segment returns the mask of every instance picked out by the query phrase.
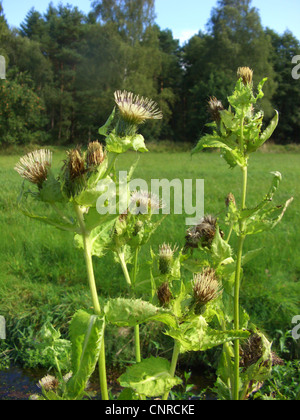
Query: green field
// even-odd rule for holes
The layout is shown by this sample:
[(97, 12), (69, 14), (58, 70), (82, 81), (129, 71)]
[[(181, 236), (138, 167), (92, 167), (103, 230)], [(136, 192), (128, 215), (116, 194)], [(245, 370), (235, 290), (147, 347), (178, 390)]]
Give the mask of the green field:
[[(72, 234), (67, 234), (27, 218), (17, 209), (17, 200), (22, 180), (13, 169), (20, 155), (0, 156), (0, 180), (1, 184), (0, 209), (0, 227), (1, 231), (0, 252), (0, 315), (6, 316), (8, 329), (7, 346), (18, 346), (18, 352), (12, 352), (10, 356), (23, 363), (34, 365), (35, 353), (28, 350), (30, 343), (43, 323), (48, 319), (65, 333), (68, 322), (76, 309), (90, 306), (90, 301), (83, 255), (81, 251), (74, 248)], [(283, 180), (275, 199), (280, 205), (293, 195), (295, 199), (281, 223), (274, 231), (257, 236), (249, 237), (246, 243), (246, 250), (263, 248), (262, 254), (245, 267), (242, 291), (242, 304), (251, 315), (252, 319), (272, 337), (283, 337), (292, 327), (292, 318), (300, 313), (300, 249), (299, 245), (300, 229), (299, 219), (300, 215), (299, 199), (300, 195), (300, 153), (258, 153), (251, 161), (249, 172), (248, 206), (252, 205), (261, 200), (269, 188), (272, 177), (270, 171), (280, 171), (283, 175)], [(205, 179), (205, 212), (219, 216), (222, 229), (226, 232), (227, 228), (223, 222), (225, 215), (225, 198), (229, 192), (233, 192), (239, 201), (241, 172), (237, 169), (230, 171), (217, 153), (205, 153), (192, 157), (188, 152), (169, 152), (145, 154), (141, 156), (135, 175), (148, 181), (153, 178)], [(147, 263), (150, 245), (156, 252), (160, 243), (168, 242), (184, 246), (185, 228), (185, 215), (170, 215), (164, 221), (142, 253), (142, 266), (137, 280), (143, 283), (138, 292), (145, 297), (149, 290), (149, 271)], [(95, 260), (95, 268), (98, 290), (104, 296), (117, 296), (125, 290), (123, 276), (119, 265), (114, 263), (112, 255), (108, 254), (100, 260)], [(127, 168), (137, 157), (133, 152), (122, 156), (118, 164), (118, 169)], [(54, 155), (54, 166), (58, 169), (65, 152), (58, 149)], [(144, 352), (154, 348), (159, 349), (159, 345), (144, 338)], [(112, 333), (107, 345), (108, 353), (114, 354), (115, 337)]]

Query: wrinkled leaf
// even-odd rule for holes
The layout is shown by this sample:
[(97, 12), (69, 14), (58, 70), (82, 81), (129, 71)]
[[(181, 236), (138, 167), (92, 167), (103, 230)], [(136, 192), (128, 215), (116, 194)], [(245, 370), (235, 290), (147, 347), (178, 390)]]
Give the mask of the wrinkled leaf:
[(177, 323), (175, 318), (170, 311), (157, 307), (145, 301), (137, 299), (132, 299), (119, 298), (115, 299), (110, 299), (105, 306), (104, 310), (107, 322), (120, 326), (133, 326), (152, 321), (162, 322), (170, 327), (176, 327)]
[(120, 384), (122, 387), (131, 388), (138, 394), (148, 397), (156, 397), (161, 396), (172, 389), (175, 386), (181, 384), (181, 379), (171, 376), (170, 373), (171, 366), (168, 360), (161, 358), (151, 357), (139, 363), (127, 368), (127, 370), (119, 379)]
[(172, 337), (180, 343), (180, 352), (183, 353), (190, 351), (205, 351), (212, 348), (233, 340), (240, 339), (244, 339), (248, 337), (250, 333), (241, 330), (237, 331), (223, 331), (211, 329), (203, 316), (199, 316), (192, 321), (183, 323), (176, 329), (171, 329), (166, 332), (166, 334)]
[(85, 388), (88, 380), (94, 371), (98, 360), (103, 338), (105, 324), (104, 319), (96, 315), (91, 315), (84, 311), (80, 310), (74, 316), (70, 325), (70, 336), (72, 344), (72, 367), (73, 375), (66, 385), (66, 393), (69, 398), (75, 399), (81, 395)]

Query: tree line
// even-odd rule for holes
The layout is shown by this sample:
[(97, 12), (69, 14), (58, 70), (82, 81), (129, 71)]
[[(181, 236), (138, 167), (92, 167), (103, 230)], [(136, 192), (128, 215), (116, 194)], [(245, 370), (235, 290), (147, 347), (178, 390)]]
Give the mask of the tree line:
[(266, 94), (261, 103), (267, 119), (274, 115), (274, 108), (280, 112), (280, 124), (273, 141), (280, 143), (300, 142), (300, 81), (292, 77), (292, 58), (300, 54), (300, 42), (290, 31), (280, 35), (270, 28), (263, 28), (258, 10), (251, 5), (251, 0), (220, 0), (212, 10), (205, 32), (201, 31), (182, 46), (169, 29), (161, 29), (155, 22), (155, 0), (95, 0), (92, 4), (90, 13), (84, 15), (77, 7), (49, 4), (47, 12), (43, 15), (34, 9), (30, 9), (19, 29), (9, 27), (0, 2), (0, 54), (5, 57), (7, 65), (6, 80), (0, 80), (0, 145), (33, 143), (58, 144), (84, 143), (98, 138), (98, 127), (104, 123), (114, 105), (113, 94), (115, 90), (126, 90), (154, 99), (163, 112), (164, 118), (160, 124), (147, 125), (142, 133), (152, 140), (169, 140), (195, 143), (203, 132), (208, 121), (207, 102), (210, 96), (215, 96), (227, 106), (227, 98), (236, 81), (236, 69), (241, 66), (248, 66), (255, 70), (255, 83), (267, 76)]

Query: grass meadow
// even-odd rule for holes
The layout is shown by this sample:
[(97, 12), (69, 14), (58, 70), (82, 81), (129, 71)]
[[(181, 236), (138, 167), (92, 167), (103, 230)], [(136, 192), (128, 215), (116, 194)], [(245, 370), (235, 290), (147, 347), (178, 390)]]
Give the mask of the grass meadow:
[[(64, 333), (71, 317), (76, 309), (91, 306), (82, 251), (74, 249), (72, 235), (34, 221), (21, 214), (17, 207), (17, 200), (22, 180), (13, 169), (21, 154), (0, 155), (0, 256), (0, 312), (7, 320), (7, 339), (0, 349), (0, 355), (31, 366), (41, 364), (41, 359), (34, 347), (35, 338), (44, 322), (49, 320)], [(300, 313), (300, 249), (299, 245), (300, 229), (300, 182), (300, 153), (258, 153), (250, 160), (248, 203), (249, 207), (261, 200), (268, 190), (272, 178), (270, 171), (280, 171), (283, 175), (283, 180), (275, 199), (280, 205), (293, 195), (295, 199), (281, 222), (274, 231), (247, 238), (246, 250), (262, 248), (261, 255), (245, 267), (242, 289), (242, 304), (250, 314), (253, 322), (257, 323), (275, 342), (277, 346), (284, 346), (287, 333), (292, 327), (292, 318)], [(219, 216), (222, 229), (227, 233), (227, 228), (222, 221), (225, 217), (225, 198), (230, 191), (239, 199), (240, 195), (241, 175), (238, 169), (230, 171), (217, 153), (204, 153), (191, 157), (190, 153), (171, 149), (167, 152), (153, 152), (142, 154), (134, 176), (149, 181), (153, 178), (205, 179), (205, 212)], [(151, 243), (142, 250), (142, 263), (138, 276), (140, 296), (146, 296), (150, 291), (148, 258), (150, 245), (156, 252), (160, 243), (167, 242), (183, 246), (186, 228), (184, 215), (169, 215), (152, 238)], [(95, 271), (99, 293), (105, 296), (119, 296), (125, 290), (123, 277), (120, 266), (114, 263), (113, 256), (108, 254), (100, 260), (95, 259)], [(110, 352), (115, 355), (114, 344), (118, 351), (119, 362), (131, 360), (132, 354), (126, 353), (126, 331), (116, 330), (107, 333), (108, 363), (118, 363), (110, 358)], [(157, 340), (144, 334), (142, 345), (144, 352), (168, 352), (168, 342), (160, 341), (161, 334), (157, 334)], [(127, 168), (138, 156), (133, 153), (127, 153), (118, 160), (118, 169)], [(65, 152), (61, 149), (54, 149), (54, 166), (59, 169)], [(124, 349), (120, 348), (118, 341), (124, 339)]]

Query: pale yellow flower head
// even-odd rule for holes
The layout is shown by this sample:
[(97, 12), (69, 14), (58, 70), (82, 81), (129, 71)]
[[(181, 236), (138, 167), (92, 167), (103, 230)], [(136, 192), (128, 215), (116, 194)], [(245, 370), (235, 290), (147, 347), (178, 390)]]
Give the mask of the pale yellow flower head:
[(122, 117), (126, 122), (133, 124), (143, 124), (146, 120), (155, 119), (163, 119), (163, 114), (159, 109), (157, 104), (152, 100), (147, 98), (141, 97), (130, 92), (124, 91), (123, 92), (118, 90), (114, 93), (116, 103), (118, 107)]
[(39, 186), (40, 187), (47, 178), (49, 170), (51, 166), (52, 160), (52, 152), (46, 149), (42, 149), (31, 152), (26, 155), (22, 157), (14, 169), (18, 172), (21, 177)]

